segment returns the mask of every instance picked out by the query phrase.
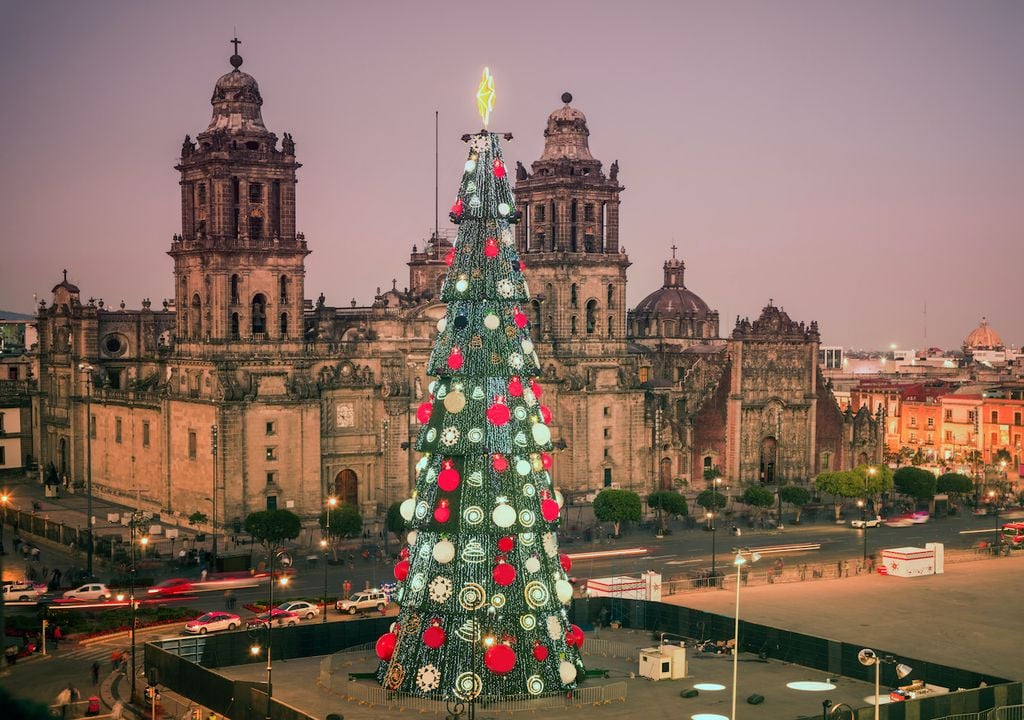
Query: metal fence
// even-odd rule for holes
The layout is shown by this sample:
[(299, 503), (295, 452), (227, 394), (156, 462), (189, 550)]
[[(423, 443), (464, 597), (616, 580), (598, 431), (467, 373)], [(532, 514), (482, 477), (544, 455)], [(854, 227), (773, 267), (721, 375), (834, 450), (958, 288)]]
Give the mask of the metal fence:
[(994, 720), (1024, 720), (1024, 705), (1014, 705), (997, 708), (995, 710)]

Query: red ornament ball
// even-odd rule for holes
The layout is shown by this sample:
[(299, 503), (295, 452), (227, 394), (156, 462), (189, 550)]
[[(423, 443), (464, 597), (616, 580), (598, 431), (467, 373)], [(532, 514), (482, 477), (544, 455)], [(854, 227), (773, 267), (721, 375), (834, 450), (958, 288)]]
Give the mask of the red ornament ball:
[(447, 467), (438, 474), (438, 485), (440, 489), (446, 492), (453, 492), (459, 485), (461, 478), (459, 472), (453, 467)]
[(485, 242), (484, 253), (487, 258), (496, 258), (499, 254), (499, 250), (497, 240), (496, 238), (487, 238)]
[(535, 396), (538, 400), (543, 394), (543, 390), (539, 383), (538, 384), (535, 380), (531, 380), (531, 389)]
[(547, 406), (541, 405), (539, 409), (543, 420), (546, 425), (550, 424), (552, 416), (550, 410)]
[(516, 326), (522, 329), (526, 327), (528, 320), (527, 316), (523, 313), (517, 309), (513, 316), (513, 320)]
[(501, 453), (495, 453), (492, 458), (492, 466), (495, 472), (505, 472), (508, 468), (508, 461)]
[(572, 561), (570, 557), (566, 554), (561, 554), (559, 558), (562, 569), (567, 573), (571, 571), (572, 565)]
[(585, 637), (583, 632), (580, 627), (576, 625), (571, 625), (570, 631), (574, 637), (574, 644), (576, 648), (581, 648), (584, 643)]
[(493, 173), (495, 177), (499, 179), (505, 177), (506, 171), (503, 162), (500, 158), (495, 158), (493, 165)]
[(432, 404), (429, 402), (422, 402), (417, 409), (417, 419), (422, 424), (428, 423), (432, 413)]
[(560, 513), (560, 509), (556, 501), (551, 499), (546, 499), (541, 502), (541, 511), (542, 515), (547, 522), (553, 522), (557, 520)]
[(574, 647), (576, 644), (576, 637), (571, 627), (565, 631), (565, 641), (570, 647)]
[(434, 512), (434, 519), (439, 523), (443, 524), (448, 522), (450, 518), (450, 510), (446, 503), (437, 507)]
[(453, 263), (455, 258), (455, 251), (454, 247), (447, 252), (445, 259), (445, 264), (450, 267)]
[(461, 197), (456, 199), (456, 201), (451, 208), (451, 213), (457, 217), (462, 215), (463, 209), (463, 205)]
[(400, 557), (404, 560), (409, 558), (410, 552), (408, 546), (404, 547), (403, 547), (400, 553)]
[(433, 625), (425, 630), (422, 637), (424, 644), (428, 647), (434, 649), (440, 648), (445, 642), (446, 638), (446, 634), (440, 626)]
[(510, 646), (503, 644), (497, 644), (488, 649), (484, 658), (486, 667), (494, 674), (502, 675), (511, 672), (515, 665), (516, 659), (515, 653)]
[(506, 587), (515, 582), (516, 576), (516, 571), (514, 567), (507, 563), (503, 562), (496, 565), (492, 571), (492, 575), (495, 583), (500, 586)]
[(515, 397), (519, 397), (523, 394), (523, 390), (521, 378), (517, 376), (513, 376), (509, 381), (508, 386), (508, 391), (511, 396)]
[(376, 643), (375, 648), (376, 653), (381, 660), (386, 661), (390, 660), (394, 652), (397, 642), (397, 634), (390, 632), (381, 636)]
[(551, 469), (553, 462), (552, 458), (550, 454), (542, 451), (541, 455), (541, 459), (544, 469), (549, 470)]
[(519, 266), (520, 268), (520, 272), (525, 271), (526, 267), (526, 265), (524, 261), (520, 260)]
[(464, 360), (461, 349), (457, 347), (453, 347), (448, 357), (447, 362), (449, 369), (454, 370), (458, 370), (462, 367)]
[(401, 560), (395, 565), (393, 570), (394, 576), (398, 581), (404, 581), (408, 576), (410, 568), (410, 564), (408, 560)]
[(547, 658), (549, 654), (549, 651), (547, 647), (540, 644), (536, 644), (533, 649), (533, 655), (535, 659), (539, 662), (544, 662)]
[(507, 405), (499, 401), (497, 401), (489, 407), (486, 414), (489, 422), (496, 426), (503, 426), (509, 422), (511, 413)]
[(514, 548), (515, 544), (515, 540), (513, 536), (506, 536), (499, 539), (497, 544), (500, 551), (504, 553), (510, 553)]

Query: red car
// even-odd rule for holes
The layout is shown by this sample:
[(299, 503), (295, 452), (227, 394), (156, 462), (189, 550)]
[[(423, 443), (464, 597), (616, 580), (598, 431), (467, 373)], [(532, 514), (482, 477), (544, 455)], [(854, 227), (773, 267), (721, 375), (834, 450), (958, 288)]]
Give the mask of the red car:
[(165, 597), (184, 594), (192, 591), (193, 587), (192, 581), (184, 578), (173, 578), (161, 582), (147, 589), (147, 594), (156, 597)]

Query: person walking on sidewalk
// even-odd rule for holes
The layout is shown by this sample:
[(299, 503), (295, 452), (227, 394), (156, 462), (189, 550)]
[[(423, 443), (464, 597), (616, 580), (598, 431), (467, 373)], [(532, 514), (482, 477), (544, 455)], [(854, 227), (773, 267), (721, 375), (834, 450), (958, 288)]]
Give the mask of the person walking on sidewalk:
[(94, 661), (91, 667), (92, 686), (97, 686), (99, 683), (100, 665), (99, 661)]
[(53, 628), (52, 638), (54, 649), (55, 650), (59, 649), (59, 643), (63, 636), (59, 625), (54, 625)]

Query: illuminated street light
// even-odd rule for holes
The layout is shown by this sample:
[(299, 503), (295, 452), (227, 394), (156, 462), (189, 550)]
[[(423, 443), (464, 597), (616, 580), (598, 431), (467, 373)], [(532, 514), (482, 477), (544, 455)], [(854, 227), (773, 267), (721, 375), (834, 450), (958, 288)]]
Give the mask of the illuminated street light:
[(858, 656), (858, 660), (863, 666), (875, 666), (874, 711), (874, 719), (879, 720), (880, 686), (880, 668), (883, 663), (896, 665), (896, 671), (897, 679), (902, 679), (911, 673), (912, 669), (910, 666), (897, 662), (893, 656), (880, 656), (872, 650), (866, 648), (859, 651)]
[(734, 633), (733, 660), (732, 705), (731, 720), (736, 720), (738, 665), (738, 658), (740, 647), (739, 637), (740, 611), (740, 594), (742, 566), (748, 562), (744, 554), (749, 554), (749, 562), (752, 564), (760, 559), (760, 553), (751, 552), (749, 548), (739, 548), (734, 550), (735, 555), (734, 564), (736, 568), (735, 626)]

